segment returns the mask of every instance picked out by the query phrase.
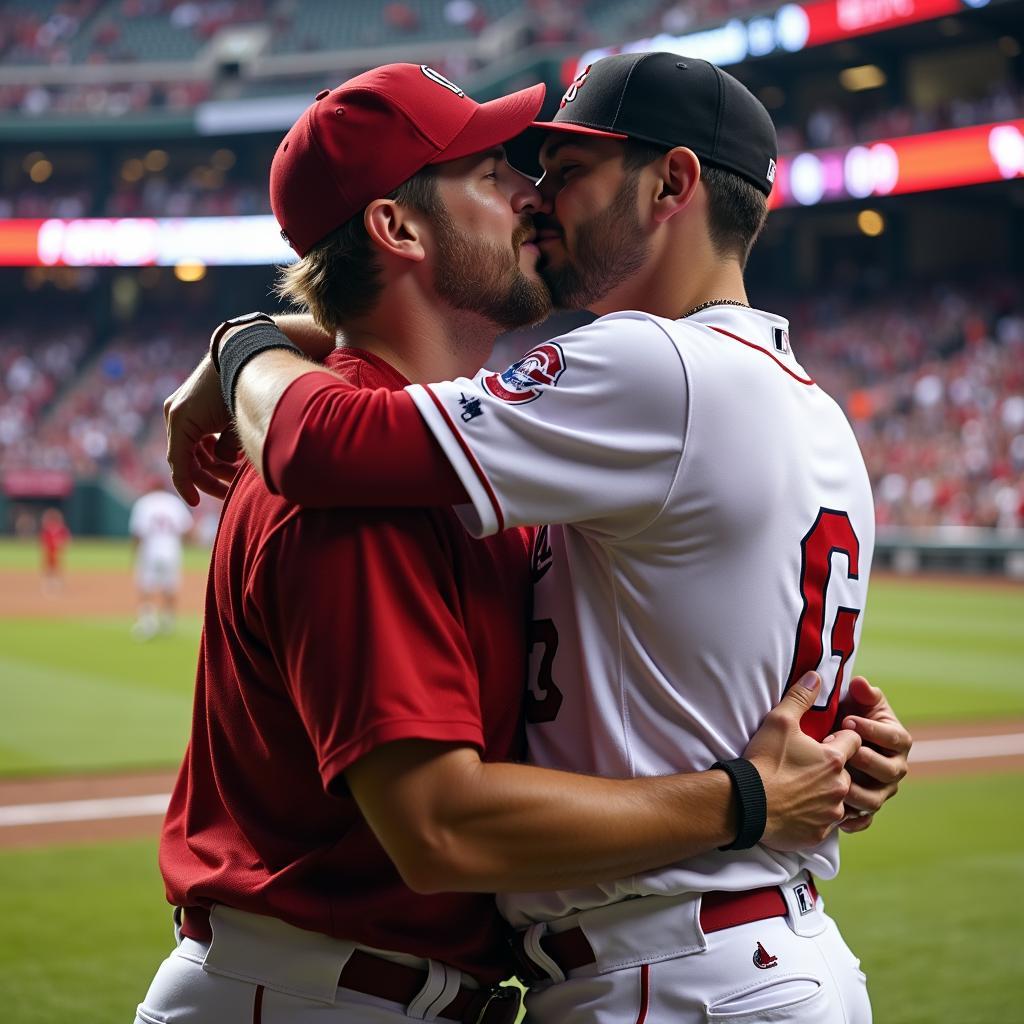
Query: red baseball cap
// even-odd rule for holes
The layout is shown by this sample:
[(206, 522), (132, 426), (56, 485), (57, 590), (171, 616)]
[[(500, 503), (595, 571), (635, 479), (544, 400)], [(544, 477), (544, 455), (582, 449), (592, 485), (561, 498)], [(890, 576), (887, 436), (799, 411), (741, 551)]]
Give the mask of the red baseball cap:
[(523, 132), (539, 114), (545, 91), (543, 83), (479, 105), (453, 83), (426, 65), (390, 64), (364, 73), (331, 90), (322, 90), (283, 139), (274, 156), (270, 174), (270, 203), (285, 238), (300, 256), (371, 203), (388, 194), (426, 166), (460, 158), (495, 147)]

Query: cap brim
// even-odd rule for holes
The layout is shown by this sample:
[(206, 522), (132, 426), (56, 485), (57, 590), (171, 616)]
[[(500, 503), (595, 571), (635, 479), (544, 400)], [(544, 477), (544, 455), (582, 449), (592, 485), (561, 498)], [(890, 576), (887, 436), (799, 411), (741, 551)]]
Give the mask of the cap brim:
[(539, 114), (545, 95), (545, 85), (541, 83), (503, 97), (481, 104), (462, 130), (445, 149), (431, 160), (431, 164), (454, 160), (501, 145), (523, 132)]
[(594, 138), (610, 138), (618, 140), (629, 139), (627, 135), (614, 133), (566, 122), (547, 122), (533, 121), (520, 135), (507, 146), (509, 162), (523, 173), (537, 178), (545, 172), (540, 162), (540, 153), (550, 133), (572, 134)]
[(589, 127), (568, 122), (542, 122), (532, 121), (529, 127), (543, 130), (608, 138), (623, 140), (628, 139), (629, 135)]

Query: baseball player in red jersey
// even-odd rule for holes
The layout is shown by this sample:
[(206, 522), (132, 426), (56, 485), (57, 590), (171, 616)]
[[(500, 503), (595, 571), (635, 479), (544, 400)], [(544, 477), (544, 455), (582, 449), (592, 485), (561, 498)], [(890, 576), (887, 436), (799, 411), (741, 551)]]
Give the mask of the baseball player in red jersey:
[[(237, 413), (243, 441), (274, 487), (309, 505), (385, 499), (410, 504), (452, 501), (470, 530), (481, 536), (521, 523), (558, 522), (537, 544), (531, 692), (527, 705), (531, 757), (542, 765), (633, 778), (683, 766), (695, 768), (736, 755), (779, 693), (810, 667), (826, 676), (819, 705), (805, 718), (806, 731), (821, 738), (851, 701), (868, 712), (853, 723), (871, 743), (852, 763), (865, 774), (848, 803), (871, 814), (904, 774), (909, 738), (876, 690), (850, 679), (863, 616), (875, 527), (866, 472), (847, 422), (795, 359), (785, 319), (749, 307), (741, 276), (746, 257), (764, 221), (776, 160), (774, 129), (765, 110), (736, 80), (705, 62), (667, 54), (629, 54), (593, 64), (566, 95), (542, 151), (544, 205), (536, 218), (542, 271), (558, 302), (599, 313), (596, 323), (539, 346), (507, 370), (386, 395), (351, 394), (286, 353), (263, 354), (242, 373)], [(832, 878), (838, 869), (838, 843), (832, 838), (787, 857), (737, 838), (727, 855), (702, 855), (606, 884), (503, 896), (503, 910), (521, 928), (529, 978), (540, 985), (529, 1010), (540, 1021), (722, 1018), (861, 1022), (871, 1018), (863, 977), (819, 899), (808, 871)], [(434, 437), (449, 469), (420, 453), (424, 433)]]
[(39, 535), (42, 557), (43, 584), (45, 589), (52, 591), (59, 590), (63, 585), (63, 552), (72, 537), (58, 508), (48, 508), (42, 513)]
[[(516, 764), (527, 642), (532, 534), (518, 528), (480, 542), (470, 539), (451, 510), (364, 513), (304, 510), (269, 492), (250, 466), (236, 476), (225, 503), (211, 566), (191, 739), (165, 822), (159, 857), (170, 901), (179, 908), (179, 944), (159, 970), (138, 1012), (137, 1021), (295, 1022), (430, 1019), (495, 1022), (513, 1019), (516, 1003), (490, 985), (511, 972), (491, 892), (587, 886), (727, 845), (746, 823), (725, 770), (611, 781)], [(393, 64), (321, 94), (282, 142), (271, 170), (271, 190), (278, 217), (303, 260), (287, 277), (286, 289), (309, 303), (322, 327), (344, 329), (348, 344), (331, 355), (328, 366), (348, 386), (392, 392), (434, 376), (471, 372), (485, 360), (498, 330), (545, 316), (551, 299), (537, 274), (524, 217), (541, 202), (536, 187), (506, 164), (497, 145), (537, 115), (540, 87), (480, 106), (428, 67)], [(856, 733), (844, 732), (826, 749), (799, 732), (799, 717), (813, 699), (814, 688), (795, 688), (746, 752), (768, 791), (757, 825), (780, 851), (818, 839), (840, 819), (849, 781), (842, 764), (860, 746)], [(256, 343), (275, 330), (258, 317), (241, 333)], [(239, 366), (233, 355), (220, 366), (229, 394)], [(454, 284), (441, 273), (458, 267)]]

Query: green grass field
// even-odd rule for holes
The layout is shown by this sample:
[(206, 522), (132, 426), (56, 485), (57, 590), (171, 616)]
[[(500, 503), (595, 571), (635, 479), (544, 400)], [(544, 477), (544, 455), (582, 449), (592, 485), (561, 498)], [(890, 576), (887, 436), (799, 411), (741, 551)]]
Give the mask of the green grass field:
[[(1001, 775), (913, 780), (868, 834), (846, 839), (841, 879), (824, 887), (827, 901), (869, 974), (877, 1024), (987, 1024), (1018, 1019), (1024, 981), (1016, 956), (1020, 941), (1019, 908), (1024, 905), (1024, 829), (1018, 816), (1020, 775)], [(0, 1004), (3, 1024), (104, 1024), (129, 1020), (157, 964), (171, 946), (171, 933), (152, 841), (0, 851)], [(0, 776), (176, 765), (188, 728), (199, 622), (185, 618), (175, 634), (140, 646), (130, 641), (128, 618), (78, 618), (66, 620), (0, 620)], [(1024, 718), (1024, 589), (879, 580), (873, 586), (857, 668), (886, 689), (905, 722)], [(125, 545), (75, 542), (69, 571), (126, 571), (131, 561)], [(0, 587), (5, 569), (35, 567), (36, 548), (0, 542)], [(193, 565), (202, 567), (203, 552), (192, 553)]]
[[(1018, 816), (1006, 812), (1019, 802), (1020, 776), (1010, 774), (956, 779), (927, 779), (907, 784), (898, 805), (865, 834), (845, 839), (841, 879), (822, 887), (830, 910), (868, 973), (877, 1024), (1005, 1024), (1018, 1019), (1024, 984), (1018, 958), (1020, 906), (1024, 905), (1024, 835)], [(0, 852), (0, 914), (6, 925), (0, 934), (0, 998), (5, 1024), (109, 1024), (129, 1021), (157, 965), (172, 945), (168, 912), (155, 862), (153, 841)]]
[[(123, 540), (85, 539), (76, 539), (67, 547), (67, 569), (72, 572), (85, 570), (96, 571), (128, 572), (132, 565), (132, 555), (130, 545)], [(35, 569), (41, 564), (38, 544), (0, 537), (0, 574), (6, 569)], [(209, 551), (200, 547), (186, 546), (184, 554), (185, 569), (204, 569), (208, 563)]]

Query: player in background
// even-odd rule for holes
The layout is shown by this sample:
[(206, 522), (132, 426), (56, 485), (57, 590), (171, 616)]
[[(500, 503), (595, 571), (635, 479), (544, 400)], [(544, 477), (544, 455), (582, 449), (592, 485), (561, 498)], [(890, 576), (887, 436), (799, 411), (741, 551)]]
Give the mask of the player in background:
[[(878, 780), (856, 796), (864, 805), (903, 774), (909, 740), (877, 690), (849, 682), (862, 622), (875, 531), (867, 474), (847, 421), (797, 363), (784, 318), (749, 308), (741, 271), (764, 219), (775, 168), (775, 133), (767, 112), (738, 82), (711, 65), (672, 54), (629, 54), (597, 61), (567, 91), (542, 152), (544, 206), (535, 219), (545, 279), (560, 305), (585, 306), (600, 316), (594, 324), (539, 346), (509, 369), (393, 394), (353, 394), (283, 351), (254, 357), (238, 379), (238, 426), (247, 451), (274, 487), (307, 504), (460, 502), (467, 527), (481, 536), (521, 523), (565, 522), (538, 537), (534, 560), (536, 593), (531, 694), (527, 704), (531, 758), (543, 765), (631, 778), (735, 755), (784, 687), (812, 667), (826, 675), (821, 704), (806, 718), (806, 731), (823, 738), (846, 697), (870, 712), (853, 723), (880, 751), (864, 749), (858, 765)], [(726, 1018), (861, 1022), (871, 1019), (863, 975), (818, 898), (808, 870), (830, 879), (839, 870), (836, 838), (793, 856), (779, 856), (739, 838), (727, 856), (704, 856), (607, 885), (506, 896), (502, 907), (523, 932), (528, 975), (543, 986), (530, 1002), (531, 1018), (543, 1021), (653, 1019), (704, 1021), (709, 1013)], [(709, 929), (702, 918), (724, 889), (753, 914), (724, 912)], [(422, 454), (422, 434), (433, 435), (450, 468)], [(176, 457), (172, 433), (171, 464), (188, 477), (192, 456)]]
[(137, 596), (137, 618), (131, 633), (137, 640), (148, 641), (160, 633), (170, 633), (174, 628), (181, 577), (183, 541), (193, 529), (193, 517), (185, 503), (175, 494), (170, 492), (161, 479), (154, 479), (148, 492), (137, 499), (132, 508), (129, 523), (134, 558)]
[(42, 514), (39, 533), (42, 558), (43, 588), (50, 593), (55, 593), (61, 590), (64, 584), (63, 569), (64, 552), (71, 539), (71, 535), (60, 510), (56, 508), (48, 508)]

